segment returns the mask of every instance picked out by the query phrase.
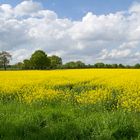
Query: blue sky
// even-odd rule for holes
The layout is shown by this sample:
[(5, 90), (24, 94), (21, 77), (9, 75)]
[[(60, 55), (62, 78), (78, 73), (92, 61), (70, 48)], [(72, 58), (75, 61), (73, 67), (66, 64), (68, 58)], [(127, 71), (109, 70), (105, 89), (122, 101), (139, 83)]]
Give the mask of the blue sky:
[(31, 54), (36, 50), (40, 49), (45, 51), (49, 56), (53, 55), (57, 55), (62, 58), (64, 63), (70, 61), (75, 61), (80, 60), (88, 64), (92, 64), (98, 62), (110, 63), (114, 63), (135, 64), (140, 62), (140, 0), (72, 0), (0, 0), (0, 51), (4, 50), (9, 52), (13, 55), (12, 63), (23, 61), (25, 59), (30, 58)]
[[(130, 5), (136, 1), (133, 0), (33, 0), (42, 3), (44, 7), (48, 9), (56, 12), (57, 13), (59, 17), (63, 18), (67, 17), (68, 18), (73, 19), (73, 20), (82, 18), (88, 11), (92, 12), (98, 15), (103, 14), (113, 13), (117, 11), (123, 11), (127, 10), (130, 6)], [(1, 0), (1, 3), (6, 3), (10, 4), (14, 6), (18, 4), (24, 0)], [(138, 3), (140, 0), (137, 0)]]

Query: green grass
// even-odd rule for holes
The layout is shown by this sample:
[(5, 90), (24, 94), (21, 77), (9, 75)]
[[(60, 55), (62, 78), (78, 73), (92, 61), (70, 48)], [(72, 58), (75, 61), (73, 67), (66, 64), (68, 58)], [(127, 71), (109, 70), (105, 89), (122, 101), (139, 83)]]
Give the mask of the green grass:
[(15, 101), (7, 103), (0, 103), (0, 140), (140, 140), (140, 114), (135, 112), (129, 112), (122, 110), (117, 110), (111, 111), (104, 109), (99, 108), (101, 107), (95, 106), (79, 106), (63, 103), (56, 103), (40, 102), (29, 105), (23, 103), (19, 103)]
[[(19, 103), (15, 96), (16, 94), (3, 95), (0, 99), (0, 140), (140, 140), (140, 112), (131, 112), (121, 109), (117, 109), (117, 94), (119, 91), (113, 89), (113, 96), (112, 100), (107, 101), (98, 103), (95, 105), (82, 105), (75, 102), (74, 94), (72, 94), (70, 101), (66, 102), (61, 99), (56, 99), (49, 102), (47, 100), (35, 102), (29, 105), (25, 103)], [(75, 93), (79, 94), (84, 90), (86, 91), (94, 87), (89, 87), (77, 85), (68, 85), (64, 86), (53, 87), (56, 89), (69, 91), (69, 93)]]

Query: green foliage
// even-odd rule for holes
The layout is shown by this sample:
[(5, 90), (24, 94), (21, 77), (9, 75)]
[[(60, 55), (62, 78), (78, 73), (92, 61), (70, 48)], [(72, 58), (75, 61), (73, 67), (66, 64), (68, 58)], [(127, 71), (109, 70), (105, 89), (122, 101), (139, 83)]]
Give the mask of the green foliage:
[(17, 62), (19, 63), (15, 64), (15, 68), (17, 68), (22, 69), (24, 66), (22, 62)]
[(60, 104), (58, 103), (54, 104), (46, 102), (37, 102), (30, 105), (25, 104), (16, 102), (10, 102), (5, 104), (1, 103), (0, 104), (1, 111), (0, 116), (0, 139), (3, 140), (47, 140), (88, 140), (139, 140), (140, 136), (140, 121), (139, 114), (132, 112), (126, 112), (122, 110), (110, 111), (104, 110), (103, 112), (99, 107), (96, 111), (94, 110), (95, 106), (87, 107), (89, 106), (73, 106), (69, 104), (64, 104), (66, 103)]
[(112, 64), (112, 68), (118, 68), (118, 64)]
[(124, 68), (126, 67), (122, 64), (119, 64), (119, 68)]
[(0, 52), (0, 64), (4, 69), (5, 71), (7, 67), (7, 66), (9, 63), (12, 56), (10, 55), (11, 54), (5, 51), (1, 51), (3, 52)]
[(54, 69), (59, 68), (60, 68), (60, 67), (62, 64), (62, 59), (59, 57), (55, 55), (48, 57), (50, 61), (50, 68)]
[(98, 63), (94, 64), (94, 67), (97, 68), (104, 68), (105, 66), (105, 64), (103, 63)]
[(83, 68), (87, 66), (82, 62), (80, 61), (72, 62), (74, 61), (66, 63), (63, 67), (66, 68), (73, 68), (71, 69), (76, 68)]
[(26, 59), (23, 61), (23, 69), (30, 69), (32, 65), (31, 64), (30, 60)]
[(122, 128), (118, 128), (112, 135), (116, 140), (120, 140), (124, 139), (129, 140), (134, 139), (138, 137), (138, 133), (136, 129), (135, 131), (135, 128), (133, 126), (129, 125), (130, 126), (122, 126)]
[(134, 68), (140, 68), (140, 63), (139, 65), (138, 63), (134, 65)]
[(50, 62), (48, 58), (46, 53), (45, 52), (41, 50), (36, 50), (38, 51), (35, 51), (32, 55), (30, 59), (30, 62), (33, 68), (36, 69), (45, 69), (49, 67), (50, 66)]

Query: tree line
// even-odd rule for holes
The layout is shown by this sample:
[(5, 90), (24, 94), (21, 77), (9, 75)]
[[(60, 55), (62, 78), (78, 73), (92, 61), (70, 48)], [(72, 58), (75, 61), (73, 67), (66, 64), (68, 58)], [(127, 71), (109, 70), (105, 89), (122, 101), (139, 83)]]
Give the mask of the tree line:
[(91, 65), (91, 64), (86, 65), (84, 62), (80, 61), (74, 61), (68, 62), (64, 64), (63, 65), (62, 58), (60, 57), (55, 55), (49, 56), (42, 50), (37, 50), (31, 55), (30, 59), (26, 59), (22, 61), (24, 62), (19, 62), (15, 64), (11, 65), (9, 64), (11, 59), (12, 59), (12, 55), (9, 53), (5, 51), (0, 52), (0, 68), (5, 70), (9, 69), (18, 70), (37, 70), (54, 69), (70, 69), (87, 68), (138, 68), (136, 69), (140, 68), (140, 64), (139, 63), (132, 66), (132, 65), (114, 64), (106, 64), (102, 63), (102, 62)]

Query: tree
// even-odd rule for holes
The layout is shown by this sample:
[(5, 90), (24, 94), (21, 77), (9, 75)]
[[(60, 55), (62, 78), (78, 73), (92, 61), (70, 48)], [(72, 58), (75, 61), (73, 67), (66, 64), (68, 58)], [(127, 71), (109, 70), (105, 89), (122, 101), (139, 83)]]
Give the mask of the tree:
[(32, 68), (39, 69), (45, 69), (50, 66), (50, 61), (47, 56), (47, 55), (44, 51), (40, 50), (36, 50), (38, 51), (35, 51), (32, 55), (30, 59), (31, 65), (34, 67)]
[(64, 66), (64, 68), (75, 68), (75, 62), (71, 61), (72, 62), (67, 62)]
[(59, 57), (55, 55), (48, 57), (50, 61), (50, 68), (54, 68), (52, 69), (57, 68), (62, 65), (62, 59)]
[(112, 68), (118, 68), (118, 64), (112, 64)]
[(11, 65), (11, 68), (14, 69), (23, 69), (23, 63), (21, 62), (19, 62), (13, 65)]
[(8, 65), (12, 57), (13, 56), (9, 55), (11, 54), (5, 51), (1, 51), (3, 52), (0, 52), (0, 65), (2, 65), (5, 71), (7, 69), (7, 65)]
[(94, 64), (94, 67), (97, 68), (104, 68), (105, 66), (105, 64), (101, 62), (102, 63), (98, 63)]
[(31, 69), (31, 64), (30, 60), (26, 59), (23, 61), (23, 69)]
[(86, 66), (85, 63), (82, 62), (82, 61), (79, 61), (75, 62), (77, 68), (84, 68)]
[(130, 65), (127, 65), (124, 67), (129, 69), (134, 67)]
[(119, 64), (118, 67), (120, 68), (124, 68), (126, 67), (122, 64)]
[(112, 65), (110, 64), (105, 64), (105, 68), (112, 68)]
[(64, 68), (84, 68), (86, 65), (84, 63), (80, 61), (77, 61), (75, 62), (72, 61), (67, 63), (64, 65)]
[(134, 65), (134, 68), (140, 68), (140, 64), (138, 63)]

